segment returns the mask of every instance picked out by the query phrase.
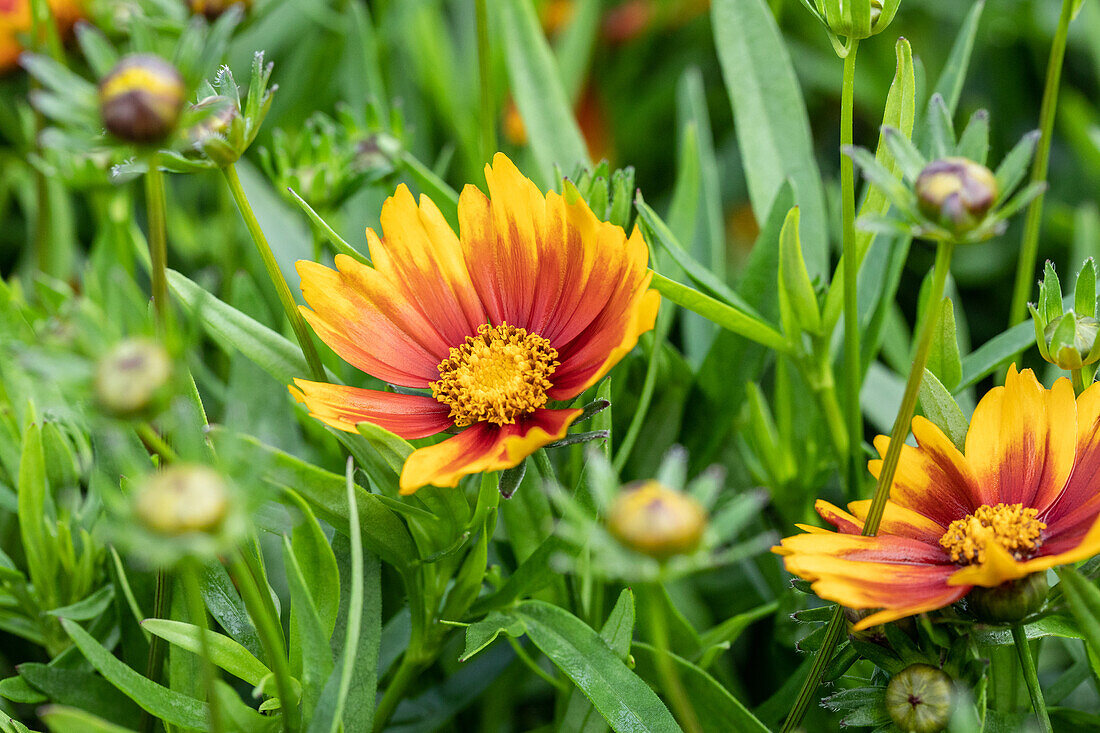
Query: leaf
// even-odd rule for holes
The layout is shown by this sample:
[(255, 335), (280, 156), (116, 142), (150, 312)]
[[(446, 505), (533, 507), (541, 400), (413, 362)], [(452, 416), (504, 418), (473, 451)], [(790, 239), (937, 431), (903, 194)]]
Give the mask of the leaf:
[(134, 733), (134, 729), (118, 726), (81, 709), (59, 705), (49, 705), (39, 711), (40, 716), (52, 733)]
[(61, 618), (60, 623), (75, 645), (96, 670), (143, 709), (166, 722), (184, 727), (202, 730), (208, 726), (208, 709), (206, 704), (166, 688), (144, 677), (113, 655), (73, 620)]
[(926, 369), (920, 386), (919, 399), (924, 415), (947, 435), (959, 450), (963, 449), (969, 426), (967, 418), (948, 390), (932, 372)]
[(943, 99), (945, 109), (950, 116), (954, 114), (962, 91), (980, 21), (985, 5), (985, 0), (978, 0), (972, 6), (964, 20), (943, 70), (933, 91), (933, 96), (938, 95)]
[(529, 141), (539, 165), (543, 186), (553, 181), (554, 166), (559, 165), (562, 170), (572, 170), (579, 164), (589, 164), (586, 144), (574, 116), (552, 53), (540, 26), (534, 6), (526, 0), (505, 0), (499, 5), (503, 19), (506, 62), (512, 94), (523, 119)]
[[(382, 602), (381, 567), (377, 557), (365, 554), (363, 575), (364, 597), (360, 618), (358, 649), (355, 654), (356, 662), (348, 695), (344, 705), (343, 722), (345, 733), (368, 733), (372, 728), (378, 679), (384, 673), (381, 666)], [(341, 587), (341, 606), (332, 640), (333, 653), (339, 655), (346, 646), (345, 638), (350, 624), (352, 574), (350, 541), (344, 535), (335, 535), (333, 545), (340, 571)], [(395, 617), (405, 619), (405, 639), (402, 643), (403, 649), (409, 635), (409, 617), (407, 608)]]
[(519, 604), (515, 614), (525, 625), (528, 637), (543, 653), (576, 684), (613, 729), (618, 732), (666, 731), (677, 733), (680, 729), (671, 714), (654, 692), (612, 652), (598, 634), (576, 617), (561, 608), (542, 601), (530, 600)]
[(262, 646), (258, 634), (234, 584), (224, 566), (219, 562), (210, 564), (205, 570), (201, 582), (201, 592), (206, 607), (230, 637), (247, 650), (250, 654), (258, 659), (262, 659)]
[(88, 671), (62, 668), (43, 664), (26, 663), (18, 666), (18, 673), (29, 685), (45, 694), (51, 702), (75, 707), (122, 725), (137, 727), (141, 721), (141, 712), (133, 702), (103, 678)]
[(489, 646), (502, 632), (514, 638), (522, 636), (526, 631), (524, 624), (514, 616), (496, 611), (491, 611), (485, 618), (466, 627), (465, 634), (465, 648), (459, 658), (459, 662), (465, 662)]
[(305, 720), (311, 719), (324, 687), (334, 668), (332, 651), (329, 644), (330, 629), (326, 629), (310, 591), (310, 587), (289, 538), (284, 536), (283, 555), (291, 601), (290, 652), (291, 659), (301, 670), (302, 693), (301, 697), (302, 713)]
[[(613, 608), (600, 632), (600, 637), (615, 654), (625, 661), (630, 652), (635, 622), (635, 604), (633, 592), (628, 588), (621, 592)], [(601, 733), (607, 730), (606, 722), (598, 715), (588, 700), (576, 688), (575, 687), (570, 693), (563, 720), (563, 729), (580, 733)]]
[(779, 265), (779, 295), (781, 311), (784, 323), (784, 329), (791, 338), (797, 337), (801, 331), (816, 334), (821, 331), (821, 317), (816, 294), (804, 261), (799, 234), (799, 207), (793, 207), (788, 214), (780, 234)]
[(380, 426), (369, 422), (361, 422), (356, 425), (358, 431), (379, 454), (386, 463), (396, 474), (400, 474), (407, 459), (415, 449), (409, 442)]
[(1034, 344), (1035, 340), (1034, 325), (1027, 321), (1013, 327), (991, 339), (961, 361), (961, 380), (955, 391), (956, 393), (974, 384)]
[(67, 618), (74, 620), (89, 620), (101, 616), (113, 600), (115, 594), (113, 585), (106, 585), (77, 603), (48, 611), (50, 615)]
[(952, 302), (949, 298), (944, 298), (940, 308), (938, 326), (934, 332), (927, 360), (927, 370), (936, 376), (948, 392), (952, 392), (958, 385), (962, 377), (962, 368), (956, 334), (956, 327)]
[[(684, 687), (690, 691), (691, 702), (703, 731), (718, 733), (733, 731), (740, 733), (765, 732), (769, 729), (707, 672), (681, 657), (670, 653), (669, 656)], [(633, 654), (637, 663), (636, 670), (647, 682), (660, 688), (662, 681), (657, 671), (657, 650), (648, 644), (636, 643)]]
[[(209, 631), (207, 637), (210, 649), (211, 660), (215, 665), (255, 687), (259, 687), (272, 671), (243, 646), (223, 634)], [(202, 654), (202, 649), (198, 626), (173, 620), (149, 618), (142, 622), (142, 628), (170, 643), (195, 654)]]
[(57, 569), (56, 546), (50, 542), (50, 537), (47, 532), (45, 510), (49, 497), (40, 425), (32, 422), (25, 430), (18, 476), (18, 519), (21, 539), (31, 582), (47, 607), (53, 604), (54, 588)]
[(557, 575), (550, 561), (557, 555), (574, 555), (580, 551), (577, 547), (566, 542), (557, 535), (551, 535), (545, 539), (523, 563), (508, 578), (503, 585), (495, 594), (481, 598), (469, 609), (472, 615), (479, 615), (507, 606), (524, 597), (530, 596), (550, 584)]
[(735, 128), (752, 206), (758, 220), (764, 221), (783, 183), (790, 178), (804, 219), (803, 236), (804, 254), (811, 277), (825, 277), (828, 260), (827, 223), (821, 177), (815, 159), (808, 116), (790, 57), (771, 10), (765, 0), (714, 0), (711, 14), (715, 43), (723, 76), (733, 109)]
[(1065, 566), (1057, 569), (1063, 591), (1067, 600), (1071, 612), (1092, 655), (1100, 655), (1100, 590), (1071, 566)]

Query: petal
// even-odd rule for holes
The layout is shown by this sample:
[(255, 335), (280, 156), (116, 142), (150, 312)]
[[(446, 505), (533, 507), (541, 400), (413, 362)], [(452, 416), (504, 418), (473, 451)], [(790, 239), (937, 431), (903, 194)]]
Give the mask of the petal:
[(1070, 533), (1045, 541), (1038, 556), (1021, 564), (1028, 573), (1062, 565), (1073, 563), (1090, 558), (1100, 553), (1100, 517), (1096, 517), (1084, 530)]
[(307, 406), (311, 415), (334, 428), (356, 433), (358, 422), (370, 422), (407, 439), (420, 438), (436, 434), (451, 426), (448, 407), (428, 396), (403, 394), (295, 379), (295, 387), (289, 388), (292, 395)]
[(421, 197), (419, 207), (406, 186), (400, 185), (393, 196), (387, 199), (383, 205), (380, 218), (384, 239), (380, 240), (373, 232), (368, 230), (370, 254), (375, 267), (389, 282), (399, 285), (410, 301), (414, 302), (446, 342), (452, 346), (461, 344), (465, 337), (476, 333), (477, 326), (487, 321), (486, 313), (469, 274), (459, 240), (433, 202), (426, 196)]
[(411, 494), (421, 487), (429, 484), (442, 487), (454, 487), (462, 477), (474, 473), (501, 470), (518, 465), (522, 460), (542, 446), (560, 439), (566, 434), (569, 424), (584, 411), (578, 409), (564, 410), (538, 410), (512, 425), (499, 426), (489, 423), (477, 423), (459, 434), (440, 443), (415, 450), (406, 461), (400, 477), (400, 490), (402, 494)]
[(1100, 510), (1100, 482), (1097, 478), (1100, 473), (1100, 383), (1095, 383), (1084, 391), (1077, 399), (1077, 444), (1074, 468), (1061, 495), (1040, 519), (1047, 522), (1049, 531), (1053, 531), (1060, 525), (1090, 524)]
[[(969, 463), (940, 429), (923, 417), (918, 416), (913, 419), (912, 428), (919, 447), (903, 446), (890, 494), (891, 502), (928, 518), (945, 528), (954, 520), (962, 518), (982, 504), (982, 493)], [(887, 436), (878, 436), (873, 443), (881, 455), (885, 456), (890, 440)], [(882, 460), (873, 460), (867, 464), (870, 471), (877, 479), (881, 472)]]
[[(800, 534), (783, 539), (780, 546), (794, 556), (800, 557), (806, 562), (812, 557), (849, 562), (885, 562), (910, 565), (921, 564), (950, 564), (950, 559), (939, 546), (907, 538), (890, 535), (866, 536), (829, 532)], [(789, 565), (787, 569), (805, 577), (809, 577)]]
[(979, 564), (975, 563), (964, 567), (958, 570), (949, 578), (948, 583), (953, 586), (964, 585), (968, 587), (974, 586), (995, 587), (1005, 582), (1017, 579), (1028, 575), (1029, 571), (1024, 568), (1024, 564), (1014, 559), (1008, 551), (997, 542), (988, 542), (985, 546), (985, 561)]
[(450, 344), (446, 343), (416, 306), (404, 294), (377, 271), (347, 256), (336, 255), (337, 271), (315, 263), (300, 260), (297, 264), (303, 294), (312, 311), (303, 307), (302, 313), (320, 338), (342, 358), (363, 371), (391, 383), (412, 387), (424, 387), (439, 376), (437, 366), (449, 353)]
[[(917, 512), (899, 505), (892, 501), (887, 501), (878, 531), (881, 534), (892, 534), (919, 540), (937, 546), (946, 529), (933, 520)], [(869, 499), (850, 503), (847, 508), (857, 520), (861, 531), (872, 502)]]
[(1037, 380), (1031, 370), (1017, 372), (1014, 365), (1007, 374), (1005, 387), (992, 389), (982, 399), (975, 410), (966, 439), (965, 453), (986, 495), (985, 503), (1021, 504), (1044, 511), (1062, 491), (1073, 468), (1077, 435), (1076, 407), (1069, 379), (1059, 379), (1051, 390), (1046, 390)]

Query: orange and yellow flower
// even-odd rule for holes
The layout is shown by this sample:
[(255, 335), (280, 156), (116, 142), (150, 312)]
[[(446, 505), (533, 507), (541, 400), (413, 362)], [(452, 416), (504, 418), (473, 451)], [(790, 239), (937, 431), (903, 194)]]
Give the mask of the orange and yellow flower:
[(427, 484), (451, 488), (465, 475), (514, 467), (536, 449), (562, 438), (582, 410), (550, 406), (552, 402), (570, 401), (596, 382), (636, 344), (639, 335), (653, 327), (660, 298), (649, 286), (648, 251), (638, 230), (628, 238), (622, 228), (598, 220), (583, 201), (571, 203), (552, 191), (544, 196), (504, 155), (498, 153), (486, 170), (489, 198), (474, 186), (465, 186), (458, 205), (460, 236), (456, 236), (437, 207), (424, 195), (418, 204), (404, 185), (382, 206), (381, 221), (384, 239), (366, 231), (373, 268), (344, 255), (336, 256), (336, 271), (306, 260), (298, 263), (302, 290), (309, 307), (302, 312), (320, 338), (341, 357), (363, 371), (398, 387), (426, 390), (421, 394), (398, 393), (300, 380), (290, 390), (321, 422), (352, 433), (359, 422), (371, 422), (407, 439), (425, 438), (458, 427), (462, 432), (439, 443), (415, 450), (406, 460), (400, 478), (400, 492), (408, 494)]
[[(788, 571), (808, 580), (819, 597), (856, 609), (880, 609), (854, 624), (857, 630), (950, 605), (967, 595), (975, 586), (994, 587), (1052, 567), (1079, 561), (1100, 553), (1100, 383), (1087, 389), (1076, 400), (1068, 378), (1059, 379), (1049, 391), (1043, 387), (1029, 369), (1019, 373), (1013, 366), (1003, 387), (994, 388), (978, 402), (961, 452), (930, 420), (915, 416), (911, 427), (919, 447), (904, 446), (878, 536), (860, 536), (871, 501), (852, 502), (846, 511), (819, 500), (816, 511), (839, 532), (799, 525), (806, 533), (784, 539), (774, 551), (783, 556)], [(890, 439), (879, 435), (874, 446), (884, 456)], [(882, 460), (869, 462), (870, 473), (879, 476)]]
[[(20, 40), (20, 36), (29, 32), (32, 28), (30, 0), (0, 0), (0, 75), (17, 67), (19, 57), (24, 49)], [(61, 33), (66, 35), (75, 23), (84, 16), (84, 0), (49, 0), (48, 4)]]

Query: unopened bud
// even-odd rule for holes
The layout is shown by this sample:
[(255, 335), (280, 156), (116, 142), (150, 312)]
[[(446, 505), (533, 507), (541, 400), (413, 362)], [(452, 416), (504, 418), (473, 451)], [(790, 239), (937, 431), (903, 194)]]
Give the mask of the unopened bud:
[(95, 383), (96, 396), (101, 407), (108, 412), (120, 417), (133, 417), (148, 412), (154, 412), (164, 396), (171, 374), (171, 361), (163, 347), (147, 339), (138, 338), (124, 341), (118, 344), (101, 359), (97, 368)]
[(913, 664), (893, 676), (887, 686), (885, 704), (890, 717), (897, 727), (905, 733), (936, 733), (945, 729), (949, 721), (952, 705), (951, 678), (941, 670), (926, 664)]
[(1015, 623), (1040, 610), (1048, 594), (1049, 588), (1045, 572), (1040, 572), (993, 587), (975, 586), (966, 597), (967, 608), (975, 618), (982, 622), (996, 624)]
[(691, 497), (666, 487), (655, 481), (645, 481), (623, 489), (610, 509), (608, 523), (611, 533), (627, 547), (658, 559), (666, 559), (674, 555), (690, 553), (698, 546), (706, 526), (706, 515), (699, 503)]
[(961, 157), (950, 157), (929, 163), (920, 173), (915, 183), (919, 207), (923, 214), (954, 234), (965, 234), (980, 224), (995, 203), (998, 193), (996, 181), (993, 173), (985, 166)]
[(215, 19), (235, 5), (240, 6), (242, 10), (248, 11), (252, 4), (252, 0), (189, 0), (190, 10), (197, 15), (202, 15), (211, 20)]
[(1071, 311), (1065, 314), (1060, 318), (1049, 323), (1044, 330), (1045, 348), (1040, 350), (1046, 360), (1066, 370), (1079, 369), (1100, 360), (1100, 349), (1095, 348), (1100, 321), (1092, 317), (1078, 316)]
[(871, 5), (870, 20), (872, 29), (881, 18), (883, 10), (883, 0), (871, 0)]
[(180, 464), (171, 466), (149, 478), (136, 496), (135, 513), (145, 527), (158, 534), (174, 536), (192, 533), (213, 533), (220, 527), (228, 512), (228, 489), (222, 477), (216, 472), (204, 466)]
[(212, 110), (201, 122), (189, 128), (186, 133), (189, 140), (194, 144), (200, 144), (207, 138), (213, 135), (224, 136), (230, 124), (239, 114), (237, 107), (231, 99), (223, 95), (216, 95), (207, 97), (192, 105), (191, 109), (196, 112), (202, 112)]
[(99, 93), (101, 115), (106, 128), (118, 138), (134, 143), (152, 143), (165, 139), (177, 124), (186, 94), (182, 77), (175, 67), (156, 55), (142, 53), (125, 56), (100, 82)]

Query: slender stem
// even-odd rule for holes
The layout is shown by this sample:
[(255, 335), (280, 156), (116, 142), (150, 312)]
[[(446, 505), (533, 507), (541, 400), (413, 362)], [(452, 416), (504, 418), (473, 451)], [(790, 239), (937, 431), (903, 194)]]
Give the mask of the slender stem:
[(136, 431), (139, 437), (146, 447), (160, 457), (162, 466), (165, 463), (175, 462), (179, 460), (178, 456), (168, 443), (147, 423), (142, 423), (136, 426)]
[[(1058, 27), (1051, 47), (1043, 96), (1040, 111), (1040, 136), (1031, 175), (1031, 182), (1044, 182), (1047, 177), (1053, 131), (1061, 74), (1066, 50), (1069, 27), (1073, 14), (1074, 0), (1063, 0)], [(1010, 310), (1010, 326), (1023, 322), (1026, 315), (1026, 305), (1031, 289), (1037, 257), (1045, 194), (1040, 193), (1029, 205), (1025, 219), (1023, 239), (1019, 256), (1012, 302)]]
[(209, 715), (209, 733), (219, 733), (223, 732), (222, 713), (216, 687), (217, 673), (211, 655), (211, 649), (205, 604), (202, 598), (199, 577), (199, 569), (195, 560), (188, 560), (181, 575), (192, 623), (199, 629), (200, 650), (203, 661), (203, 674), (207, 692)]
[(799, 365), (812, 390), (827, 424), (830, 437), (839, 460), (848, 462), (851, 438), (849, 434), (849, 427), (846, 423), (838, 399), (831, 368), (828, 362), (830, 348), (828, 340), (822, 339), (815, 343), (816, 361), (799, 360)]
[(496, 133), (496, 122), (492, 94), (492, 90), (490, 41), (486, 0), (475, 0), (477, 33), (479, 77), (481, 142), (483, 161), (489, 161), (497, 148)]
[(375, 710), (373, 729), (376, 733), (382, 731), (404, 696), (407, 688), (416, 678), (421, 670), (435, 658), (436, 653), (428, 638), (432, 622), (432, 610), (436, 606), (428, 601), (426, 593), (431, 584), (424, 574), (426, 569), (421, 565), (412, 576), (405, 575), (406, 580), (405, 584), (409, 599), (411, 623), (409, 643), (393, 676)]
[(316, 381), (327, 382), (324, 368), (321, 362), (304, 320), (296, 304), (293, 296), (248, 200), (234, 166), (230, 165), (223, 169), (228, 186), (251, 236), (259, 251), (268, 275), (276, 290), (284, 310), (302, 350), (312, 376)]
[(657, 652), (656, 657), (657, 671), (661, 679), (663, 691), (668, 698), (673, 711), (683, 729), (689, 733), (698, 733), (702, 731), (697, 716), (670, 655), (668, 622), (662, 596), (664, 592), (661, 585), (651, 584), (646, 595), (648, 602), (650, 628), (653, 644)]
[(412, 640), (410, 640), (410, 646), (404, 655), (395, 673), (378, 704), (375, 711), (373, 730), (378, 733), (384, 729), (386, 724), (395, 711), (399, 703), (403, 699), (405, 691), (411, 682), (415, 680), (424, 663), (419, 654), (413, 654)]
[(261, 586), (262, 576), (258, 579), (248, 565), (248, 550), (242, 549), (229, 557), (231, 574), (239, 589), (247, 611), (255, 624), (268, 662), (274, 676), (282, 712), (283, 730), (289, 732), (299, 730), (300, 712), (290, 681), (291, 677), (280, 620), (271, 610), (271, 600), (266, 588)]
[(1071, 372), (1071, 377), (1075, 395), (1078, 396), (1086, 389), (1087, 385), (1086, 385), (1082, 369), (1073, 369)]
[[(856, 249), (854, 163), (849, 156), (842, 154), (840, 161), (843, 231), (844, 354), (845, 376), (845, 408), (847, 420), (848, 454), (845, 463), (845, 490), (850, 501), (859, 498), (859, 484), (862, 473), (861, 468), (863, 424), (860, 405), (861, 371), (857, 286), (859, 264)], [(850, 51), (844, 60), (840, 133), (842, 150), (847, 149), (853, 144), (853, 113), (856, 59), (859, 42), (852, 39)]]
[[(927, 301), (916, 351), (899, 410), (895, 420), (874, 495), (862, 532), (867, 537), (876, 533), (884, 511), (905, 439), (909, 432), (933, 336), (937, 327), (946, 280), (954, 247), (954, 242), (942, 242), (938, 244), (932, 288)], [(821, 677), (835, 650), (845, 623), (839, 604), (835, 609), (822, 646), (806, 681), (782, 728), (784, 732), (793, 730), (800, 724), (819, 685)]]
[[(165, 569), (159, 569), (156, 574), (154, 604), (152, 618), (164, 619), (170, 615), (170, 610), (172, 590), (172, 577), (169, 571)], [(149, 652), (147, 660), (146, 677), (154, 682), (160, 683), (163, 670), (166, 642), (158, 636), (154, 635), (150, 641)], [(142, 730), (146, 733), (152, 733), (155, 727), (156, 718), (146, 711), (142, 714)]]
[(1035, 662), (1031, 653), (1028, 641), (1022, 627), (1018, 624), (1012, 627), (1012, 635), (1019, 658), (1025, 681), (1027, 685), (1033, 710), (1042, 730), (1047, 733), (1052, 733), (1052, 728), (1042, 691), (1038, 678)]
[(541, 478), (547, 481), (552, 481), (556, 480), (556, 473), (545, 449), (540, 448), (533, 455), (536, 468)]
[(617, 449), (613, 463), (616, 472), (622, 471), (641, 432), (655, 389), (660, 353), (671, 322), (672, 309), (666, 309), (660, 313), (653, 334), (653, 340), (649, 353), (646, 371), (641, 392), (626, 433)]
[(155, 153), (150, 158), (145, 176), (145, 192), (149, 233), (148, 240), (152, 266), (151, 273), (152, 296), (157, 317), (158, 326), (163, 337), (167, 330), (168, 310), (167, 265), (166, 204), (164, 175), (159, 166)]

